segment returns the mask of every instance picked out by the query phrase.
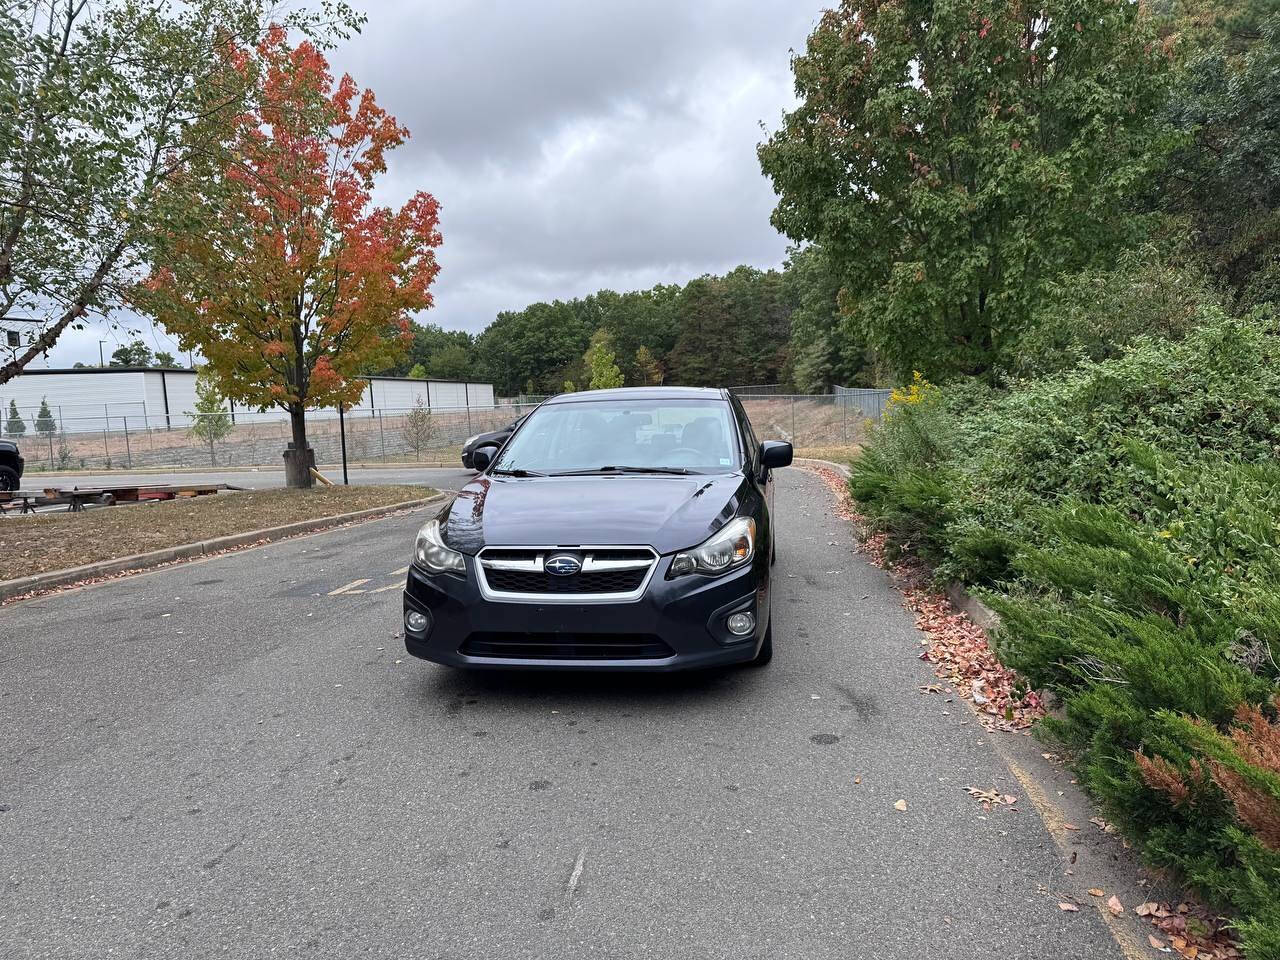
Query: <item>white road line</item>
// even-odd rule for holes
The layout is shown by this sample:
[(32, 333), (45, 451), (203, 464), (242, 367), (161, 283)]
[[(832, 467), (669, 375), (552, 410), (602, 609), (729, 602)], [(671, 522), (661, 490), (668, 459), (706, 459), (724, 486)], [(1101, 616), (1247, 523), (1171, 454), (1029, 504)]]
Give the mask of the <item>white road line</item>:
[(400, 582), (395, 582), (395, 583), (368, 591), (371, 594), (377, 594), (390, 591), (403, 589), (404, 585)]
[(406, 575), (409, 571), (410, 567), (411, 566), (407, 565), (399, 569), (391, 572), (390, 576)]
[(568, 881), (565, 902), (566, 907), (572, 906), (573, 897), (577, 886), (580, 880), (584, 868), (587, 849), (585, 846), (581, 848), (575, 863), (574, 868)]
[(371, 578), (364, 578), (355, 580), (348, 584), (329, 592), (328, 596), (332, 596), (347, 593), (363, 593), (366, 591), (359, 589), (353, 589), (369, 582)]

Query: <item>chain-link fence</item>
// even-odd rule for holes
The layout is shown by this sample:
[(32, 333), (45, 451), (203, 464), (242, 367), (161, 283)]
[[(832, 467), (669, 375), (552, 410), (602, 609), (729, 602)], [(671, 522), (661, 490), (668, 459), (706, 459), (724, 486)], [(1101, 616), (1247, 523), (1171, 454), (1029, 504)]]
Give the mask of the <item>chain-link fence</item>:
[[(98, 416), (87, 422), (72, 417), (7, 438), (18, 442), (29, 471), (55, 470), (257, 466), (279, 466), (292, 433), (287, 418), (220, 414), (185, 416), (188, 426), (177, 426), (166, 416)], [(352, 462), (457, 462), (463, 441), (471, 435), (501, 428), (537, 405), (516, 403), (484, 408), (419, 408), (349, 411), (341, 422), (335, 417), (308, 417), (307, 434), (318, 463), (331, 464), (341, 462), (341, 432), (345, 428), (348, 460)]]
[[(93, 418), (32, 419), (23, 434), (7, 438), (18, 441), (29, 471), (161, 468), (278, 467), (291, 436), (289, 420), (279, 415), (222, 413), (205, 416), (184, 415), (185, 425), (174, 424), (172, 417), (104, 413)], [(533, 409), (544, 398), (528, 397), (487, 408), (412, 408), (348, 411), (344, 419), (348, 460), (353, 463), (458, 462), (462, 442), (471, 435), (499, 429)], [(788, 439), (797, 447), (844, 446), (862, 441), (869, 422), (880, 418), (889, 391), (840, 389), (829, 395), (768, 394), (739, 396), (760, 439)], [(307, 433), (319, 464), (341, 462), (341, 428), (336, 416), (308, 416)]]
[(861, 442), (865, 437), (870, 419), (861, 407), (835, 394), (821, 395), (776, 394), (772, 395), (739, 395), (739, 399), (747, 413), (755, 432), (760, 439), (788, 439), (796, 448), (844, 446)]

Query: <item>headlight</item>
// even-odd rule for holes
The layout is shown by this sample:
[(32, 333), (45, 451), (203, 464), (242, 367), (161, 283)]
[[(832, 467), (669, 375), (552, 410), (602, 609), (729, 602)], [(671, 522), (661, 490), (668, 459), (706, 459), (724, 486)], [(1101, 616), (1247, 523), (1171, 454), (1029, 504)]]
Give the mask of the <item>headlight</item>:
[(719, 574), (747, 563), (754, 554), (755, 521), (747, 517), (740, 517), (731, 521), (715, 534), (699, 546), (676, 554), (668, 571), (668, 577), (676, 577), (692, 573)]
[(465, 439), (463, 445), (464, 448), (471, 445), (478, 439), (479, 435), (474, 435)]
[(438, 520), (432, 519), (420, 528), (415, 542), (414, 561), (420, 567), (432, 573), (465, 573), (465, 566), (462, 554), (450, 548), (444, 543)]

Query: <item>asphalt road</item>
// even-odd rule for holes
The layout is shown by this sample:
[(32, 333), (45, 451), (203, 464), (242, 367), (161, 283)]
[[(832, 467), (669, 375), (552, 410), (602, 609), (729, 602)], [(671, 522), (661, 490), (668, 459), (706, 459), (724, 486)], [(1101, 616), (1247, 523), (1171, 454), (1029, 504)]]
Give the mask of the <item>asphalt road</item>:
[(780, 540), (774, 622), (776, 656), (770, 668), (678, 677), (467, 675), (406, 658), (398, 636), (399, 588), (418, 516), (392, 518), (23, 603), (0, 610), (0, 880), (0, 956), (15, 957), (157, 957), (620, 958), (1120, 958), (1098, 910), (1064, 913), (1057, 905), (1070, 892), (1087, 904), (1037, 813), (1024, 801), (985, 813), (961, 788), (972, 785), (1022, 792), (965, 705), (919, 692), (933, 677), (917, 657), (917, 632), (881, 573), (859, 557), (820, 480), (795, 469), (779, 473)]
[[(89, 488), (102, 486), (155, 485), (190, 483), (223, 483), (255, 489), (283, 487), (285, 483), (284, 470), (266, 469), (253, 470), (162, 473), (132, 473), (117, 471), (105, 473), (63, 474), (51, 475), (32, 473), (23, 478), (23, 490), (40, 490), (47, 486)], [(458, 489), (475, 475), (473, 471), (457, 468), (394, 467), (382, 468), (351, 468), (348, 473), (351, 484), (425, 484), (440, 489)], [(341, 482), (341, 468), (321, 466), (320, 470), (331, 480)]]

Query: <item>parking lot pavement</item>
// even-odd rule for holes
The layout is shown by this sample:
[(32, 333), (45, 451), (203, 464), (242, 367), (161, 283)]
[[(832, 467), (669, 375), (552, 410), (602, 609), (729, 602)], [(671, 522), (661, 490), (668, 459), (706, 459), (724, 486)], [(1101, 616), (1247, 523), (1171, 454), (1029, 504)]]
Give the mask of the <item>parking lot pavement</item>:
[[(32, 473), (23, 478), (23, 490), (38, 490), (47, 486), (88, 488), (104, 486), (222, 483), (254, 489), (282, 487), (285, 483), (283, 470), (256, 469), (235, 471), (181, 472), (169, 474), (120, 472), (46, 475)], [(410, 484), (423, 483), (437, 489), (458, 489), (476, 474), (472, 471), (459, 468), (425, 468), (409, 467), (355, 468), (349, 470), (349, 483), (364, 485)], [(329, 479), (341, 483), (341, 468), (320, 467), (321, 472)]]
[(934, 677), (918, 658), (917, 633), (882, 573), (862, 561), (818, 478), (790, 469), (779, 474), (780, 541), (775, 584), (775, 658), (770, 668), (674, 677), (462, 674), (407, 658), (399, 640), (400, 586), (419, 516), (392, 518), (23, 603), (0, 611), (1, 816), (0, 953), (7, 957), (215, 957), (550, 958), (1038, 958), (1123, 956), (1094, 908), (1058, 909), (1073, 882), (1038, 815), (1024, 803), (985, 812), (961, 789), (972, 784), (1021, 793), (966, 706), (919, 693)]

